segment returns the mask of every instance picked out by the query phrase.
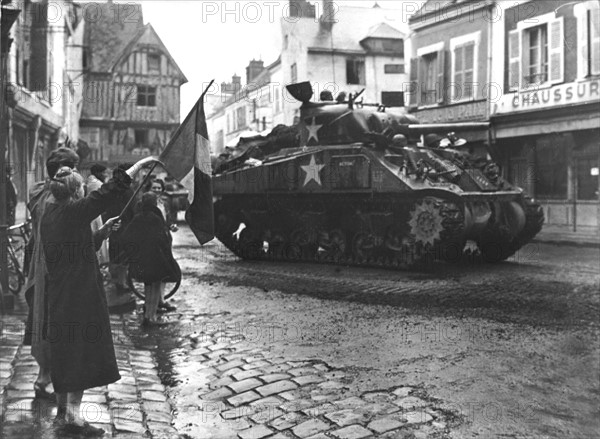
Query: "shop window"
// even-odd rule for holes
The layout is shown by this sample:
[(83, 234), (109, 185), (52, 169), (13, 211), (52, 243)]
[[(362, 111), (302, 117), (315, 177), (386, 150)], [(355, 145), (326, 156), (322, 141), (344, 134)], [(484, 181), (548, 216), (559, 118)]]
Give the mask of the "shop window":
[(146, 130), (135, 130), (135, 146), (138, 147), (144, 147), (148, 145), (149, 141), (148, 131)]
[(577, 159), (577, 199), (582, 200), (599, 200), (599, 161), (597, 156), (590, 156)]
[(404, 107), (404, 92), (389, 92), (383, 91), (381, 95), (381, 102), (383, 106), (390, 107)]
[(156, 107), (156, 87), (138, 86), (137, 89), (137, 106)]
[(346, 60), (346, 70), (347, 84), (356, 85), (365, 85), (365, 64), (364, 60), (350, 58)]
[(567, 149), (562, 142), (553, 142), (551, 139), (547, 141), (538, 141), (535, 152), (536, 159), (535, 174), (535, 196), (539, 198), (558, 199), (567, 199), (567, 164)]

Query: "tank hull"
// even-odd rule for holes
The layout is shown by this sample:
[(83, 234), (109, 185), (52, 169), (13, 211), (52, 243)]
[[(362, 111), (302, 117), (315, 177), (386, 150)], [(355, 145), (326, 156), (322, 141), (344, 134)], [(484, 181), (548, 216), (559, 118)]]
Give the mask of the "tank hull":
[(216, 237), (238, 257), (249, 259), (332, 262), (345, 264), (413, 268), (434, 260), (460, 261), (465, 259), (465, 245), (469, 239), (475, 242), (483, 259), (493, 263), (508, 258), (529, 241), (540, 230), (543, 219), (540, 208), (525, 197), (520, 189), (502, 190), (475, 184), (480, 176), (474, 172), (464, 178), (474, 180), (472, 187), (479, 190), (466, 190), (458, 184), (420, 178), (389, 157), (388, 153), (359, 143), (348, 145), (329, 145), (306, 148), (289, 148), (268, 157), (259, 164), (254, 163), (214, 177)]

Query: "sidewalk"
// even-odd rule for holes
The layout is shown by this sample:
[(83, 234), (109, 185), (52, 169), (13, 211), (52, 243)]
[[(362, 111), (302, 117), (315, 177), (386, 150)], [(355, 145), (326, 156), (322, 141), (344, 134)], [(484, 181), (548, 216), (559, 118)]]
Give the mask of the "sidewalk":
[(600, 247), (600, 229), (597, 227), (589, 227), (582, 226), (578, 227), (577, 231), (573, 231), (572, 226), (566, 226), (544, 225), (542, 230), (534, 239), (534, 241), (539, 242), (566, 245), (570, 245), (592, 247)]
[[(155, 438), (178, 438), (176, 430), (172, 426), (172, 408), (158, 374), (153, 352), (136, 349), (127, 334), (125, 316), (111, 316), (111, 320), (118, 366), (122, 377), (120, 381), (106, 387), (91, 389), (85, 392), (82, 404), (82, 415), (89, 423), (106, 431), (105, 437), (128, 438), (150, 437)], [(56, 413), (56, 405), (46, 401), (34, 399), (33, 385), (39, 368), (30, 353), (30, 347), (22, 345), (27, 306), (21, 294), (17, 299), (14, 313), (0, 317), (0, 383), (1, 389), (0, 401), (1, 411), (0, 437), (15, 439), (35, 438), (56, 439), (63, 437), (53, 428), (52, 421)]]

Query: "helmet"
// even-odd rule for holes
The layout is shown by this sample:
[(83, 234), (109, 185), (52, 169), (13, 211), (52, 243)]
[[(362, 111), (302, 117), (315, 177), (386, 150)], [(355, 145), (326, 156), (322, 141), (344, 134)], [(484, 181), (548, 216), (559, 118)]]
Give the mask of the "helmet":
[(408, 141), (406, 137), (402, 134), (397, 134), (393, 136), (392, 141), (393, 146), (399, 147), (403, 147), (407, 145)]
[(439, 144), (442, 139), (442, 137), (437, 134), (433, 133), (429, 134), (427, 134), (424, 139), (424, 142), (425, 146), (432, 148), (439, 147)]

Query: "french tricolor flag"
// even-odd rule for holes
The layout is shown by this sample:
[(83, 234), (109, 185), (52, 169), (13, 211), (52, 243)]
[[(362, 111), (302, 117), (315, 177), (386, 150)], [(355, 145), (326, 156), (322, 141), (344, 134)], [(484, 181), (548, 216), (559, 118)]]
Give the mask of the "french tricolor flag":
[(179, 127), (162, 153), (160, 159), (167, 171), (189, 191), (189, 197), (190, 206), (186, 213), (185, 218), (201, 245), (206, 243), (214, 238), (213, 200), (212, 193), (210, 147), (204, 109), (204, 99), (209, 85), (184, 121)]

